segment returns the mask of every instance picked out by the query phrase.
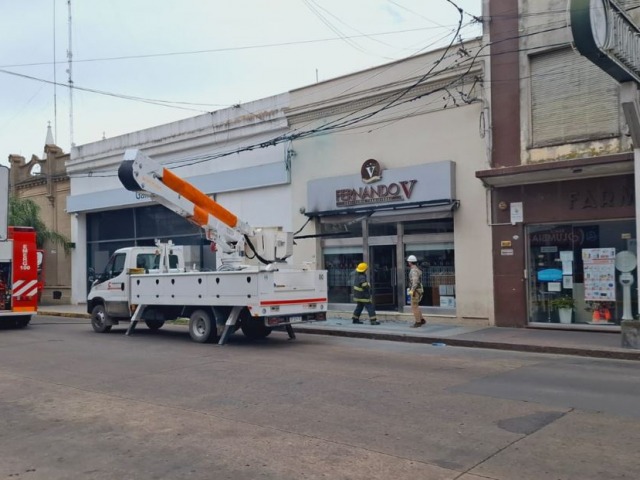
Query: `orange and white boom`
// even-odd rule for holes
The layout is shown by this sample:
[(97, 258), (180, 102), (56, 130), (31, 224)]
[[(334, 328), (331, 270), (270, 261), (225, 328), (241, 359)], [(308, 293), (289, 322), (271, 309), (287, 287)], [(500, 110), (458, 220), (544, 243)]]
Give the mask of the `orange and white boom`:
[(222, 254), (222, 264), (230, 266), (237, 265), (244, 258), (247, 237), (256, 253), (261, 257), (265, 252), (269, 260), (266, 262), (281, 261), (291, 254), (292, 234), (279, 231), (257, 231), (194, 186), (150, 158), (138, 149), (131, 149), (126, 151), (118, 172), (119, 179), (125, 188), (131, 191), (147, 193), (154, 200), (199, 226), (205, 230), (207, 238), (215, 243)]

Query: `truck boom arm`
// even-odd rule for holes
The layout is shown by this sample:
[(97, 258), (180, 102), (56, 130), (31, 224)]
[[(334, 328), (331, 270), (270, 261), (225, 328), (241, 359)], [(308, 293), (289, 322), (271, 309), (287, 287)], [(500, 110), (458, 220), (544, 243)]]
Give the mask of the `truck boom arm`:
[(159, 164), (137, 149), (130, 149), (125, 152), (124, 158), (118, 170), (118, 177), (127, 190), (146, 193), (154, 200), (202, 228), (205, 232), (207, 239), (215, 243), (222, 254), (222, 263), (225, 268), (237, 269), (246, 253), (251, 253), (264, 263), (282, 261), (290, 255), (294, 236), (288, 232), (283, 232), (278, 229), (255, 229), (219, 204), (194, 186)]

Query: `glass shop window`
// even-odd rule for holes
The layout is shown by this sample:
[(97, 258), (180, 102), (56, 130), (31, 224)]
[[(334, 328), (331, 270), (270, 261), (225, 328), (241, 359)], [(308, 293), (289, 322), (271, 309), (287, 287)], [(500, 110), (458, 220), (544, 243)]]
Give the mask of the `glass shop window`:
[[(455, 275), (455, 254), (453, 241), (443, 243), (421, 244), (417, 245), (409, 244), (405, 246), (405, 258), (411, 254), (415, 255), (418, 261), (418, 266), (422, 272), (422, 281), (424, 292), (420, 305), (447, 308), (455, 308), (456, 304)], [(406, 285), (409, 286), (409, 268), (406, 266)]]
[[(527, 230), (528, 254), (528, 294), (529, 322), (536, 323), (595, 325), (614, 326), (638, 312), (637, 290), (636, 247), (635, 221), (631, 220), (592, 222), (588, 224), (565, 224), (529, 226)], [(625, 302), (625, 290), (628, 298)]]
[(320, 231), (324, 236), (326, 238), (349, 238), (362, 237), (362, 218), (361, 217), (352, 217), (339, 221), (336, 220), (332, 221), (321, 221), (320, 226)]
[(351, 303), (351, 293), (355, 269), (359, 263), (363, 261), (363, 250), (361, 246), (355, 247), (327, 247), (323, 249), (324, 262), (328, 277), (328, 297), (330, 303)]

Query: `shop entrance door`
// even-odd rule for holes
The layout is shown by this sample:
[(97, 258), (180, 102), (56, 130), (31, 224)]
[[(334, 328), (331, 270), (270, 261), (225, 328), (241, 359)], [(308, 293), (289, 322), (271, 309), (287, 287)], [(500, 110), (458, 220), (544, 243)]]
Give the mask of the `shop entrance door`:
[(395, 245), (382, 245), (380, 246), (371, 246), (369, 251), (370, 257), (370, 265), (369, 272), (373, 295), (373, 300), (377, 310), (396, 310), (398, 306), (397, 295), (396, 250)]

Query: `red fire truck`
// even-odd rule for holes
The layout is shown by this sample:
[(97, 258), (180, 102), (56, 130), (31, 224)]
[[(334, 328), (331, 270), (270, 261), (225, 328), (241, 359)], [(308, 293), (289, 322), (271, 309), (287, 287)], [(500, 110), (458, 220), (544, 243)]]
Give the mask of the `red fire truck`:
[(26, 327), (30, 321), (32, 316), (37, 313), (38, 293), (41, 287), (38, 277), (36, 234), (34, 229), (30, 227), (13, 227), (9, 226), (6, 241), (0, 241), (0, 325), (9, 326)]

